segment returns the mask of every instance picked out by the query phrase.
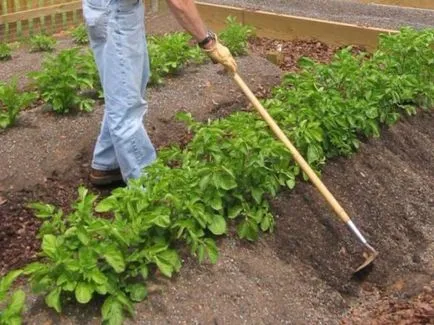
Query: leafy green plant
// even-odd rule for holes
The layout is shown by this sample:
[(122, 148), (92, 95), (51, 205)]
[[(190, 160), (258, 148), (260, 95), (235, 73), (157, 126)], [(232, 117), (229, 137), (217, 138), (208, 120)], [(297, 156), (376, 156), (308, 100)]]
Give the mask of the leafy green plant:
[[(111, 220), (94, 215), (95, 195), (91, 194), (84, 188), (80, 188), (78, 201), (73, 205), (73, 211), (67, 215), (50, 205), (36, 203), (32, 205), (36, 212), (36, 216), (44, 221), (38, 234), (42, 239), (42, 260), (31, 264), (24, 268), (24, 273), (29, 277), (33, 291), (44, 294), (47, 305), (60, 312), (62, 308), (61, 297), (70, 297), (80, 303), (87, 303), (95, 296), (105, 296), (105, 301), (102, 307), (102, 317), (109, 324), (121, 324), (125, 314), (133, 315), (133, 302), (141, 301), (148, 295), (144, 282), (147, 278), (153, 264), (167, 277), (180, 268), (180, 260), (177, 253), (169, 247), (169, 242), (160, 232), (169, 226), (166, 216), (155, 213), (135, 220), (130, 220), (123, 216)], [(106, 211), (111, 202), (105, 201), (97, 206), (96, 211)]]
[(8, 83), (0, 83), (0, 129), (8, 127), (14, 125), (17, 117), (21, 109), (22, 109), (29, 105), (32, 101), (36, 99), (36, 93), (22, 92), (24, 93), (19, 92), (16, 79), (14, 79)]
[[(115, 189), (111, 195), (97, 203), (96, 196), (81, 187), (72, 211), (67, 215), (53, 206), (37, 202), (32, 205), (37, 217), (43, 220), (39, 235), (42, 240), (41, 260), (24, 267), (23, 272), (29, 279), (35, 292), (45, 295), (46, 304), (60, 313), (63, 299), (71, 298), (80, 303), (87, 303), (96, 296), (103, 296), (102, 317), (107, 324), (121, 324), (125, 316), (134, 314), (133, 303), (146, 298), (146, 279), (159, 274), (170, 277), (181, 268), (180, 250), (186, 247), (201, 262), (208, 260), (213, 264), (219, 259), (215, 238), (227, 233), (230, 225), (234, 225), (240, 238), (255, 241), (262, 231), (273, 231), (274, 221), (268, 201), (283, 188), (293, 189), (302, 173), (284, 146), (273, 137), (266, 124), (255, 113), (239, 112), (226, 118), (204, 123), (195, 122), (189, 114), (178, 114), (194, 135), (192, 141), (183, 148), (173, 147), (161, 150), (157, 161), (146, 169), (146, 174), (140, 178), (129, 182), (128, 187)], [(399, 35), (384, 36), (377, 51), (368, 57), (363, 54), (354, 56), (349, 48), (340, 51), (329, 65), (319, 64), (307, 59), (300, 61), (303, 72), (287, 75), (280, 86), (274, 88), (273, 97), (263, 102), (283, 130), (297, 145), (301, 152), (318, 172), (329, 157), (340, 155), (348, 155), (357, 150), (360, 136), (378, 136), (382, 125), (390, 125), (396, 122), (402, 114), (414, 114), (417, 107), (431, 107), (434, 99), (434, 54), (432, 50), (434, 34), (431, 30), (419, 32), (405, 28)], [(113, 215), (111, 219), (101, 217), (100, 213)]]
[(190, 62), (197, 63), (203, 62), (205, 58), (199, 48), (188, 45), (191, 37), (185, 33), (176, 32), (176, 33), (166, 34), (162, 36), (151, 36), (148, 40), (148, 50), (150, 62), (151, 73), (150, 80), (150, 84), (162, 84), (164, 76), (178, 73), (180, 69)]
[(73, 29), (72, 34), (72, 38), (75, 44), (82, 45), (88, 44), (89, 42), (89, 40), (87, 30), (85, 25), (83, 24), (81, 24), (77, 26), (77, 27)]
[(12, 58), (11, 53), (12, 51), (9, 45), (5, 43), (0, 43), (0, 61), (4, 61), (9, 60)]
[(92, 86), (93, 84), (92, 90), (97, 92), (97, 96), (98, 98), (102, 98), (104, 97), (103, 92), (101, 81), (99, 75), (98, 69), (95, 61), (94, 56), (91, 50), (87, 50), (82, 53), (82, 57), (81, 58), (84, 63), (84, 65), (86, 68), (86, 73), (88, 77), (92, 82)]
[(234, 56), (244, 55), (247, 54), (248, 44), (248, 39), (254, 35), (254, 28), (251, 26), (238, 23), (235, 17), (229, 16), (226, 20), (226, 27), (220, 32), (219, 37), (222, 43), (229, 48), (229, 49)]
[(318, 64), (308, 59), (301, 60), (300, 64), (304, 71), (299, 74), (292, 73), (285, 77), (281, 86), (274, 89), (274, 98), (267, 103), (268, 108), (282, 119), (283, 127), (290, 131), (298, 147), (304, 150), (310, 163), (319, 165), (324, 163), (326, 158), (338, 155), (348, 155), (358, 149), (360, 136), (379, 136), (381, 124), (393, 125), (403, 113), (410, 115), (415, 113), (417, 107), (432, 108), (434, 95), (434, 55), (432, 48), (434, 41), (434, 32), (430, 30), (419, 32), (409, 29), (403, 29), (399, 34), (381, 36), (379, 49), (368, 58), (365, 54), (353, 55), (350, 48), (338, 52), (330, 65)]
[(25, 295), (24, 291), (20, 290), (14, 291), (12, 295), (8, 297), (7, 293), (12, 285), (18, 277), (22, 274), (22, 270), (15, 270), (10, 272), (4, 277), (0, 279), (0, 303), (5, 303), (6, 305), (3, 310), (0, 311), (0, 325), (17, 325), (21, 324), (21, 314), (24, 308), (25, 302)]
[(52, 106), (53, 110), (58, 113), (66, 113), (72, 110), (78, 110), (88, 112), (92, 110), (94, 100), (81, 96), (80, 91), (93, 88), (95, 83), (94, 64), (87, 56), (79, 52), (78, 47), (61, 51), (57, 56), (48, 56), (43, 62), (41, 71), (33, 72), (28, 75), (35, 81), (40, 92), (42, 99)]
[(39, 34), (32, 36), (30, 39), (30, 44), (31, 46), (30, 51), (33, 52), (50, 52), (54, 50), (57, 42), (53, 37), (43, 34)]

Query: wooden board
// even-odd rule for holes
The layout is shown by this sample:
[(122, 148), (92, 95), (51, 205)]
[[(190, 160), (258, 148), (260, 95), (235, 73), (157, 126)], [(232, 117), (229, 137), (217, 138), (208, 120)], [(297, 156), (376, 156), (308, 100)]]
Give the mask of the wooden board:
[(211, 28), (218, 31), (224, 27), (224, 21), (227, 16), (232, 15), (237, 17), (240, 22), (254, 26), (258, 36), (286, 40), (292, 40), (296, 39), (309, 40), (316, 39), (331, 45), (345, 46), (346, 45), (356, 45), (364, 47), (368, 50), (372, 50), (377, 47), (379, 34), (384, 33), (393, 33), (397, 31), (384, 29), (366, 27), (349, 24), (328, 21), (302, 17), (236, 8), (227, 6), (221, 6), (199, 2), (197, 5), (201, 15), (207, 24)]
[(361, 2), (367, 4), (375, 4), (390, 5), (395, 6), (408, 7), (434, 10), (434, 0), (358, 0)]

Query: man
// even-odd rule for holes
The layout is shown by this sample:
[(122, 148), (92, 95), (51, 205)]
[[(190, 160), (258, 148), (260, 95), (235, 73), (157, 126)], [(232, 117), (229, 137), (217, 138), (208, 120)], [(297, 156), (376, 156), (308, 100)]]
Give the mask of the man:
[[(104, 115), (100, 132), (94, 150), (90, 180), (94, 185), (105, 185), (122, 180), (126, 182), (130, 179), (139, 177), (143, 168), (153, 162), (156, 158), (156, 153), (143, 124), (143, 117), (147, 107), (145, 96), (146, 86), (150, 72), (146, 41), (144, 9), (142, 0), (83, 0), (83, 14), (88, 30), (91, 47), (93, 51), (104, 91), (105, 103)], [(221, 63), (230, 72), (236, 72), (236, 63), (228, 49), (219, 43), (214, 34), (208, 31), (199, 14), (193, 0), (167, 0), (170, 9), (179, 23), (197, 41), (199, 46), (207, 53), (214, 63)]]

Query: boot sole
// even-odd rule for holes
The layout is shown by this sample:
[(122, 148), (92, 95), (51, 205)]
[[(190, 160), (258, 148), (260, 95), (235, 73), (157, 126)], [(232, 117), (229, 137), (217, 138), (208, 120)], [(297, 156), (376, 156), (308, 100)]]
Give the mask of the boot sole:
[(123, 181), (122, 177), (118, 175), (108, 176), (100, 177), (96, 177), (92, 175), (90, 175), (90, 180), (91, 184), (98, 186), (107, 185), (109, 185)]

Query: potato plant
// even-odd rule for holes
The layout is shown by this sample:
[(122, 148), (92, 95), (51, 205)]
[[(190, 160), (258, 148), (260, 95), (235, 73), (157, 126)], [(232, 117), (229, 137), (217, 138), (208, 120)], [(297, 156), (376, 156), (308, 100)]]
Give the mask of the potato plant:
[(32, 36), (30, 39), (30, 43), (31, 49), (30, 47), (30, 52), (50, 52), (54, 50), (57, 42), (53, 37), (43, 34), (39, 34)]
[(4, 309), (0, 311), (0, 325), (17, 325), (21, 324), (21, 314), (24, 308), (25, 302), (25, 295), (24, 291), (19, 289), (15, 291), (8, 297), (8, 292), (15, 281), (22, 273), (22, 270), (17, 270), (9, 272), (4, 278), (0, 279), (0, 304), (5, 305)]
[(75, 44), (81, 45), (85, 45), (89, 43), (89, 40), (87, 30), (84, 24), (80, 24), (80, 25), (74, 28), (71, 34), (72, 36), (72, 38)]
[[(134, 315), (133, 303), (146, 298), (146, 279), (157, 272), (170, 278), (181, 266), (180, 250), (185, 246), (200, 261), (208, 260), (213, 264), (219, 259), (215, 237), (227, 234), (229, 224), (236, 226), (239, 237), (252, 241), (257, 239), (261, 231), (273, 231), (274, 221), (268, 201), (283, 188), (293, 188), (301, 175), (300, 170), (284, 146), (273, 137), (266, 124), (253, 112), (238, 112), (226, 118), (202, 123), (195, 122), (188, 113), (178, 115), (195, 135), (185, 148), (174, 147), (161, 150), (157, 161), (147, 168), (142, 178), (130, 182), (128, 187), (115, 189), (110, 196), (98, 202), (96, 196), (81, 187), (72, 211), (66, 214), (52, 205), (37, 203), (32, 205), (36, 216), (44, 221), (38, 234), (42, 240), (41, 259), (17, 271), (29, 278), (33, 290), (45, 296), (46, 304), (60, 313), (63, 300), (73, 299), (79, 303), (87, 303), (97, 296), (105, 297), (101, 312), (103, 321), (108, 324), (121, 324), (125, 317)], [(281, 85), (274, 89), (273, 96), (264, 103), (283, 130), (297, 145), (301, 152), (318, 172), (328, 158), (338, 155), (348, 155), (357, 150), (360, 136), (378, 136), (382, 125), (390, 125), (396, 122), (402, 114), (414, 114), (418, 107), (431, 108), (434, 98), (434, 54), (433, 50), (434, 32), (430, 30), (418, 32), (405, 28), (400, 34), (383, 36), (378, 50), (369, 57), (362, 55), (354, 56), (348, 48), (340, 51), (329, 65), (319, 64), (305, 59), (300, 62), (304, 72), (286, 75)], [(112, 218), (101, 217), (100, 213), (111, 214)]]
[(226, 27), (220, 32), (219, 37), (222, 43), (229, 48), (229, 49), (234, 56), (238, 56), (247, 54), (248, 44), (249, 38), (253, 36), (255, 32), (253, 27), (248, 25), (244, 25), (237, 22), (236, 18), (232, 16), (228, 16), (226, 20)]
[(176, 32), (176, 33), (166, 34), (162, 36), (152, 36), (148, 38), (148, 52), (149, 56), (151, 73), (150, 80), (150, 84), (155, 85), (162, 84), (164, 76), (177, 73), (189, 62), (199, 63), (203, 62), (204, 57), (200, 50), (196, 47), (192, 47), (189, 43), (191, 37), (185, 33)]
[(11, 53), (12, 51), (10, 47), (7, 43), (0, 43), (0, 61), (6, 61), (11, 59), (12, 58)]
[(80, 91), (93, 88), (96, 83), (95, 67), (92, 58), (80, 52), (79, 48), (74, 48), (61, 51), (57, 56), (48, 56), (44, 61), (42, 65), (42, 70), (30, 73), (29, 76), (34, 80), (43, 100), (50, 105), (56, 113), (64, 114), (72, 110), (78, 110), (88, 112), (92, 110), (94, 100), (81, 96)]
[(15, 124), (18, 115), (21, 110), (29, 105), (32, 101), (36, 99), (36, 94), (31, 92), (19, 92), (16, 79), (14, 79), (8, 83), (0, 83), (0, 130), (11, 126)]

